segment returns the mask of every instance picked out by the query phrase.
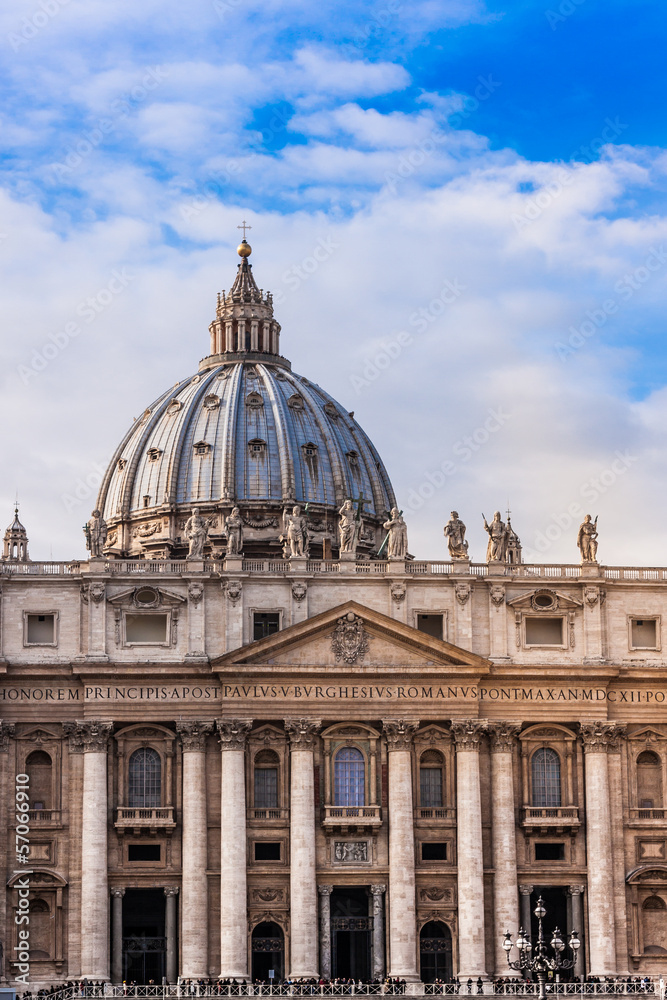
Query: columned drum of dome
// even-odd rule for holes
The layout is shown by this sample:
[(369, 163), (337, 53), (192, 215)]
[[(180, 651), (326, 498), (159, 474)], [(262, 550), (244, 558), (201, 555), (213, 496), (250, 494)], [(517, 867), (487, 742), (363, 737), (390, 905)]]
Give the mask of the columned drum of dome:
[(109, 528), (105, 554), (121, 557), (182, 557), (188, 552), (183, 528), (194, 507), (206, 519), (208, 528), (207, 555), (220, 556), (225, 552), (224, 518), (238, 505), (243, 522), (244, 552), (250, 556), (282, 556), (283, 513), (297, 503), (306, 509), (313, 558), (337, 550), (337, 516), (342, 503), (350, 497), (363, 515), (358, 551), (360, 557), (376, 554), (384, 536), (381, 526), (396, 499), (380, 455), (353, 416), (319, 386), (292, 371), (290, 362), (280, 355), (280, 326), (273, 316), (272, 295), (257, 288), (248, 259), (250, 247), (244, 240), (238, 249), (242, 260), (231, 291), (219, 293), (215, 320), (210, 325), (210, 355), (200, 362), (199, 371), (160, 396), (126, 434), (110, 463), (97, 501)]

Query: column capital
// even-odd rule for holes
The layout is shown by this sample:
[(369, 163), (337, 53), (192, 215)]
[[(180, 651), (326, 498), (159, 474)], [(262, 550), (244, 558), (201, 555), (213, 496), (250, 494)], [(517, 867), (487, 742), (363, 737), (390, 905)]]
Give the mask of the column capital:
[(214, 726), (213, 721), (206, 720), (204, 721), (180, 721), (176, 723), (176, 729), (181, 738), (183, 751), (204, 751), (206, 747), (206, 739), (209, 734), (213, 732)]
[(534, 888), (533, 884), (519, 884), (519, 890), (520, 894), (528, 896), (533, 892)]
[(125, 887), (119, 887), (113, 886), (115, 887), (111, 887), (110, 892), (111, 896), (115, 898), (122, 898), (126, 892)]
[(486, 720), (457, 720), (451, 722), (451, 730), (455, 741), (457, 753), (464, 751), (478, 751), (479, 747), (480, 739), (486, 727)]
[(288, 733), (292, 750), (311, 750), (315, 748), (317, 734), (322, 724), (320, 720), (301, 719), (284, 719), (285, 728)]
[(163, 891), (165, 896), (168, 897), (177, 896), (179, 893), (179, 886), (165, 886)]
[(372, 895), (376, 897), (383, 895), (386, 891), (387, 887), (386, 884), (372, 884), (370, 887), (371, 896)]
[(98, 720), (78, 720), (74, 722), (63, 722), (63, 731), (69, 738), (69, 748), (71, 752), (78, 753), (92, 752), (99, 753), (106, 752), (109, 738), (113, 730), (113, 722)]
[(319, 895), (324, 896), (328, 896), (332, 894), (333, 890), (333, 885), (329, 884), (321, 884), (317, 886)]
[(412, 748), (414, 734), (419, 725), (419, 721), (401, 720), (383, 721), (383, 730), (387, 740), (387, 747), (388, 751), (404, 751)]
[(15, 724), (2, 721), (0, 721), (0, 753), (6, 753), (9, 749), (9, 739), (14, 737), (15, 733)]
[(620, 750), (620, 739), (625, 736), (626, 728), (624, 724), (595, 721), (580, 722), (580, 731), (585, 753), (601, 753), (614, 752)]
[(515, 739), (521, 729), (522, 723), (518, 723), (502, 721), (494, 721), (487, 724), (486, 731), (489, 737), (491, 752), (512, 752), (515, 745)]
[(568, 885), (568, 893), (571, 895), (582, 895), (586, 887), (582, 884), (578, 885)]
[(243, 751), (245, 748), (247, 735), (252, 725), (252, 720), (246, 719), (229, 719), (231, 720), (217, 719), (216, 726), (219, 736), (220, 747), (221, 751), (230, 750), (239, 750)]

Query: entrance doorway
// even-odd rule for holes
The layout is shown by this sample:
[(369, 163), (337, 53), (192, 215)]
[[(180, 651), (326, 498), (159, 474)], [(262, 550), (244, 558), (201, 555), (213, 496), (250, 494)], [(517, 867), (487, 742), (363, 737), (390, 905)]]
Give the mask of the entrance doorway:
[(129, 983), (133, 981), (139, 984), (146, 984), (153, 980), (157, 985), (161, 984), (166, 968), (165, 905), (166, 901), (163, 889), (126, 889), (123, 899), (123, 952), (122, 959), (123, 979)]
[(452, 976), (452, 943), (451, 932), (445, 924), (438, 921), (431, 921), (423, 926), (420, 933), (420, 975), (423, 983), (432, 983), (438, 980), (448, 981)]
[(373, 919), (369, 914), (369, 896), (366, 888), (361, 887), (335, 888), (331, 896), (332, 974), (334, 978), (370, 979), (371, 942)]
[[(284, 978), (284, 938), (283, 931), (276, 922), (262, 922), (253, 929), (251, 938), (252, 954), (252, 978), (253, 982), (267, 983), (278, 982)], [(273, 978), (268, 974), (273, 970)]]
[[(537, 904), (538, 898), (542, 897), (546, 913), (543, 923), (543, 931), (547, 944), (551, 939), (553, 932), (556, 927), (560, 930), (563, 940), (567, 941), (567, 935), (569, 931), (568, 908), (568, 897), (565, 887), (535, 886), (531, 898), (531, 934), (536, 941), (538, 930), (538, 922), (533, 912)], [(559, 975), (559, 981), (570, 981), (573, 977), (573, 969), (561, 971)], [(563, 958), (571, 958), (572, 954), (567, 948), (563, 954)], [(584, 935), (580, 933), (580, 938)]]

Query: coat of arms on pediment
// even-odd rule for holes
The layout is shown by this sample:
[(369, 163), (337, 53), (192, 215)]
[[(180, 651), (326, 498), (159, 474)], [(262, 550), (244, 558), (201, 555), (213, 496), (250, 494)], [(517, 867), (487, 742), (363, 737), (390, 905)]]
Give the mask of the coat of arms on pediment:
[(350, 665), (361, 661), (368, 648), (368, 638), (362, 619), (350, 612), (343, 617), (338, 619), (332, 638), (332, 647), (337, 663), (342, 660)]

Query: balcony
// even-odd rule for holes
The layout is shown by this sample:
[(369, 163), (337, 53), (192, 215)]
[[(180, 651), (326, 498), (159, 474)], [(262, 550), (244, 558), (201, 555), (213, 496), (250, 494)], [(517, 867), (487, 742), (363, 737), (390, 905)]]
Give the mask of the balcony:
[(322, 825), (326, 828), (359, 827), (378, 827), (382, 825), (381, 809), (380, 805), (354, 806), (339, 806), (325, 805)]
[(661, 808), (649, 808), (630, 808), (630, 819), (636, 821), (656, 821), (654, 820), (664, 821), (665, 817), (665, 809)]
[(133, 830), (137, 833), (149, 831), (165, 830), (170, 831), (174, 829), (176, 825), (173, 806), (165, 806), (167, 807), (135, 808), (118, 807), (114, 826), (122, 833), (126, 830)]
[(578, 806), (542, 807), (524, 806), (522, 812), (522, 826), (527, 830), (538, 830), (543, 832), (558, 833), (577, 828), (581, 825), (578, 815)]
[(36, 828), (55, 827), (61, 826), (61, 811), (50, 809), (32, 809), (28, 811), (29, 819), (29, 824), (32, 829)]
[(414, 810), (414, 820), (424, 826), (434, 826), (446, 824), (451, 825), (456, 821), (456, 811), (455, 807), (441, 806), (443, 807), (419, 807)]
[(262, 823), (279, 822), (286, 822), (289, 818), (289, 810), (285, 808), (274, 807), (266, 808), (256, 808), (252, 807), (247, 809), (247, 818), (249, 822), (258, 822)]

